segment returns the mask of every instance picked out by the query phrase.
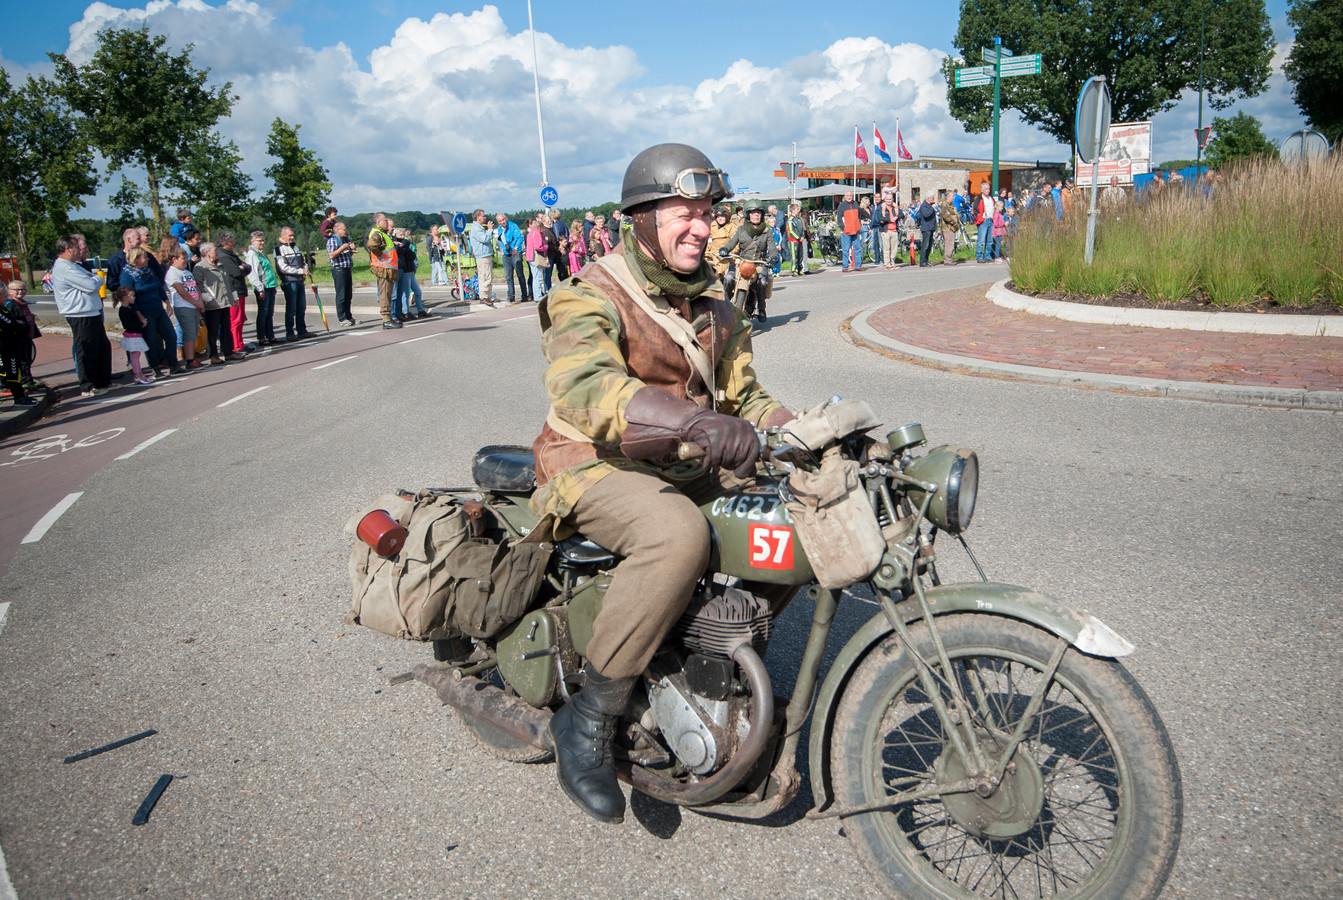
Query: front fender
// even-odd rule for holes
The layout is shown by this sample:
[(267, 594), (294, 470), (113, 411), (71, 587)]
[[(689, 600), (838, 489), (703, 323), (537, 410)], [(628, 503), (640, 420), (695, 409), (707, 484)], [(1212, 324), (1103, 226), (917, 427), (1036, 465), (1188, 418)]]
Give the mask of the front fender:
[[(1094, 656), (1119, 657), (1132, 653), (1135, 647), (1098, 619), (1083, 610), (1073, 608), (1046, 594), (1023, 587), (1000, 583), (965, 583), (929, 588), (925, 594), (934, 615), (969, 612), (999, 615), (1024, 621), (1067, 640), (1080, 651)], [(869, 651), (894, 630), (884, 613), (878, 613), (858, 630), (843, 647), (830, 668), (817, 696), (811, 727), (809, 754), (813, 794), (817, 811), (822, 811), (831, 803), (830, 744), (838, 700), (853, 670)], [(922, 618), (917, 600), (909, 599), (897, 605), (907, 624)]]

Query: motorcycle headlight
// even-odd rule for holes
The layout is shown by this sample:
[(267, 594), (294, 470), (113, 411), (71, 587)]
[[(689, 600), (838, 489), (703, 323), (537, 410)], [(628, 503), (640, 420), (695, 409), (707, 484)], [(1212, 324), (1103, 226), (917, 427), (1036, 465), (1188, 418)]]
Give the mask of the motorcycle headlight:
[[(973, 450), (942, 445), (908, 464), (904, 470), (905, 474), (921, 482), (934, 484), (938, 486), (927, 510), (927, 518), (940, 529), (954, 533), (963, 532), (969, 525), (974, 511), (977, 494), (979, 473), (977, 456)], [(921, 488), (909, 487), (908, 498), (917, 506), (921, 506), (927, 495)]]

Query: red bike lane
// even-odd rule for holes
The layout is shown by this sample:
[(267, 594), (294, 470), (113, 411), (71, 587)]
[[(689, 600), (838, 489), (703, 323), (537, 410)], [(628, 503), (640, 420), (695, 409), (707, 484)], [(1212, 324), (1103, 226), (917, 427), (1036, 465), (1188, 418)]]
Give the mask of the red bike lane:
[[(131, 464), (136, 454), (165, 439), (192, 418), (242, 402), (290, 377), (340, 364), (370, 350), (423, 339), (471, 324), (535, 315), (534, 304), (424, 320), (397, 330), (384, 330), (377, 326), (335, 332), (251, 356), (243, 361), (205, 368), (190, 375), (160, 379), (149, 387), (123, 383), (102, 397), (80, 398), (75, 381), (68, 334), (43, 336), (33, 374), (66, 396), (39, 422), (0, 443), (0, 495), (3, 499), (3, 513), (0, 517), (0, 580), (23, 543), (37, 542), (68, 508), (78, 501), (82, 484), (107, 465)], [(114, 347), (114, 377), (125, 368), (125, 356)]]

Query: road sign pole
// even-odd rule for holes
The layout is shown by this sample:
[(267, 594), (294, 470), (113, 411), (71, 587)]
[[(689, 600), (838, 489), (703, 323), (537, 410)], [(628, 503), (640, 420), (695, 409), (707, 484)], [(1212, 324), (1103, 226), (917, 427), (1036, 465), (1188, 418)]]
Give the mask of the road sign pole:
[[(1092, 185), (1086, 238), (1085, 255), (1085, 261), (1088, 266), (1093, 264), (1097, 209), (1097, 187), (1102, 136), (1104, 129), (1106, 116), (1098, 109), (1096, 117), (1094, 146), (1097, 151), (1093, 157), (1092, 172)], [(1098, 80), (1102, 83), (1102, 92), (1104, 89), (1105, 76), (1098, 76)]]
[(1000, 146), (999, 135), (1000, 94), (1002, 59), (1002, 37), (995, 37), (994, 42), (995, 56), (993, 126), (992, 189), (993, 196), (997, 199), (999, 187), (999, 150)]

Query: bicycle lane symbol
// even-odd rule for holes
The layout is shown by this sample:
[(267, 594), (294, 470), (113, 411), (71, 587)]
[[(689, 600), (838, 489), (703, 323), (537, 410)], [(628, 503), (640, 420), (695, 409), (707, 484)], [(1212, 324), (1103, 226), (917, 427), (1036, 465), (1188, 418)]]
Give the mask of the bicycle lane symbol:
[(101, 431), (72, 442), (70, 436), (65, 434), (49, 435), (21, 446), (11, 452), (12, 459), (0, 463), (0, 467), (19, 467), (50, 458), (71, 450), (93, 446), (115, 438), (125, 432), (125, 428), (119, 427)]

